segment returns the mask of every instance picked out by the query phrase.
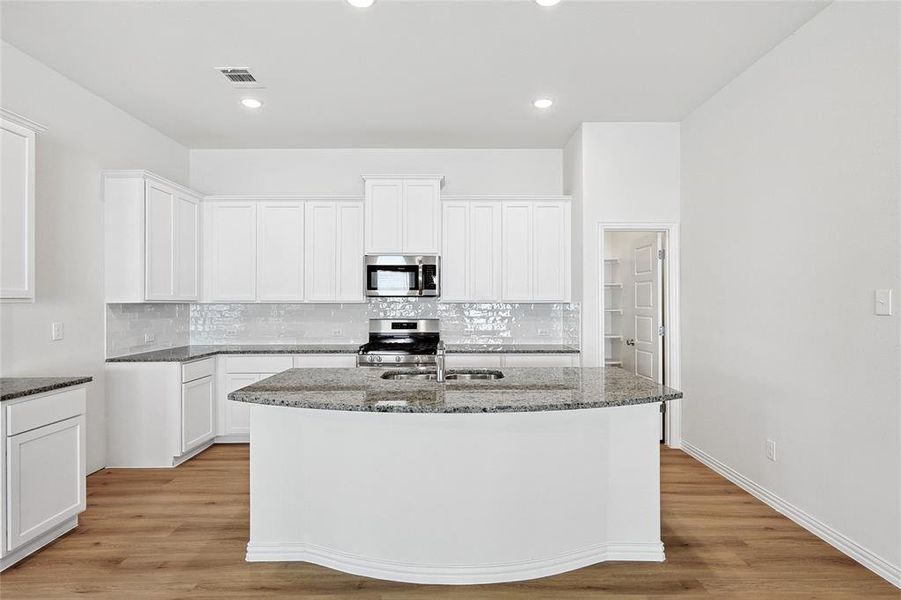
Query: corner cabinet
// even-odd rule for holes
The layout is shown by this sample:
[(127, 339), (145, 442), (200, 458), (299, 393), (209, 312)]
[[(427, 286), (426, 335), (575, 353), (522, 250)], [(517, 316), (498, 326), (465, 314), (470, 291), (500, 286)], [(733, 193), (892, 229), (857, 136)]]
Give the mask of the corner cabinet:
[(440, 175), (398, 176), (368, 176), (363, 176), (365, 184), (365, 254), (438, 254), (440, 249), (440, 218), (441, 214), (440, 191), (445, 178)]
[(144, 171), (104, 172), (105, 256), (105, 286), (107, 302), (195, 301), (199, 299), (200, 285), (200, 206), (201, 196), (186, 188)]
[(35, 244), (35, 146), (36, 134), (45, 131), (44, 127), (12, 112), (0, 108), (0, 195), (0, 284), (0, 300), (26, 302), (34, 301), (35, 295), (34, 282)]

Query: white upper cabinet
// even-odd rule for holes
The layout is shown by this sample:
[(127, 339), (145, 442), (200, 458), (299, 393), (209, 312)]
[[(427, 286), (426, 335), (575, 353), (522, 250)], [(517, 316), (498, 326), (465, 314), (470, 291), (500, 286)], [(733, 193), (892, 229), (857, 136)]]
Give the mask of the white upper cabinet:
[(15, 301), (33, 301), (35, 296), (34, 285), (34, 249), (35, 205), (34, 201), (35, 145), (36, 133), (44, 131), (43, 127), (11, 112), (0, 109), (0, 200), (0, 289), (0, 299)]
[(257, 299), (262, 302), (301, 302), (304, 298), (304, 203), (300, 201), (286, 201), (284, 202), (260, 202), (257, 208)]
[(363, 227), (363, 205), (359, 202), (338, 202), (337, 207), (337, 248), (336, 295), (335, 300), (339, 302), (364, 302), (363, 287), (364, 274)]
[(441, 299), (445, 301), (469, 301), (469, 282), (470, 275), (469, 262), (470, 251), (469, 224), (469, 215), (470, 203), (465, 201), (445, 201), (442, 206), (442, 220), (441, 287)]
[(105, 281), (107, 302), (194, 301), (199, 299), (200, 263), (200, 196), (190, 190), (143, 171), (122, 171), (104, 173), (105, 223)]
[(365, 184), (365, 253), (370, 254), (438, 254), (440, 246), (440, 190), (444, 176), (393, 177), (377, 176), (364, 176)]
[(337, 249), (337, 210), (334, 202), (308, 202), (306, 208), (306, 231), (305, 235), (306, 255), (306, 281), (307, 299), (311, 301), (327, 302), (334, 301), (336, 293)]
[(205, 233), (204, 254), (205, 276), (204, 299), (209, 301), (226, 302), (256, 302), (257, 212), (257, 203), (249, 201), (217, 201), (205, 203)]
[(172, 188), (150, 180), (146, 183), (145, 202), (145, 228), (146, 287), (145, 300), (168, 300), (175, 297), (175, 256), (176, 252), (175, 241), (175, 194)]
[(571, 208), (569, 200), (524, 200), (503, 202), (502, 245), (502, 300), (509, 302), (570, 302), (570, 252)]
[(457, 200), (442, 202), (442, 300), (453, 302), (491, 302), (501, 300), (500, 280), (501, 236), (501, 203), (494, 201)]
[(408, 179), (404, 181), (403, 227), (404, 229), (403, 254), (435, 254), (439, 252), (440, 191), (441, 178), (436, 178), (430, 179)]
[(309, 201), (306, 206), (306, 228), (305, 237), (306, 259), (306, 300), (313, 302), (364, 302), (362, 286), (363, 277), (362, 226), (362, 207), (359, 202), (347, 201)]
[(568, 289), (570, 250), (570, 203), (555, 201), (548, 202), (538, 201), (532, 205), (533, 217), (533, 253), (534, 259), (532, 300), (538, 302), (551, 302), (569, 300), (570, 294)]

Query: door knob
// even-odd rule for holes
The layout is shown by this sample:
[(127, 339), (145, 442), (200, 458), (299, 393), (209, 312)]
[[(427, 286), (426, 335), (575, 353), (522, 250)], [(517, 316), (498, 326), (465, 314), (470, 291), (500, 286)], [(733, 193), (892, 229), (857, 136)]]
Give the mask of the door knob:
[(625, 341), (626, 344), (630, 346), (634, 346), (635, 344), (635, 340), (630, 338)]

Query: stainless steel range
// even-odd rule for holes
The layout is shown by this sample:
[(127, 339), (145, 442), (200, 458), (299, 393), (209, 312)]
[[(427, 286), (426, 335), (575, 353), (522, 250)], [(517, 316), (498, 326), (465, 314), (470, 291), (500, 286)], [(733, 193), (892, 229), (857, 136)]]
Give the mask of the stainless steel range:
[(360, 347), (357, 357), (357, 366), (387, 367), (392, 366), (435, 366), (436, 356), (440, 340), (439, 319), (370, 319), (369, 341)]

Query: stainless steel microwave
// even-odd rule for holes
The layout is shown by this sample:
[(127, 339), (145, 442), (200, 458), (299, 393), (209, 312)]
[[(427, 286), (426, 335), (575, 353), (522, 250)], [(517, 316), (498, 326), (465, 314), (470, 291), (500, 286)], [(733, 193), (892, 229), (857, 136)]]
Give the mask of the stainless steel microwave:
[(421, 256), (401, 255), (366, 255), (365, 260), (365, 288), (367, 296), (394, 297), (404, 296), (423, 297), (438, 297), (440, 290), (440, 260), (438, 256), (425, 255)]

